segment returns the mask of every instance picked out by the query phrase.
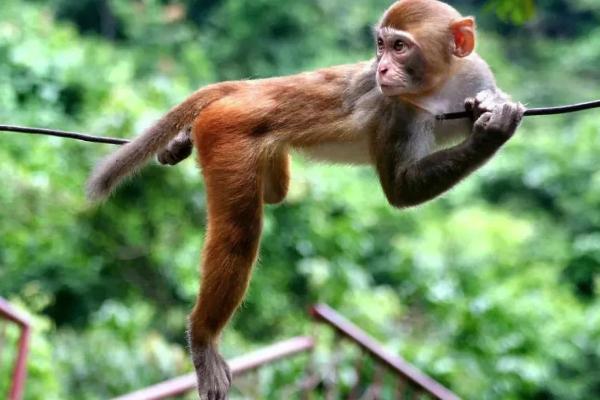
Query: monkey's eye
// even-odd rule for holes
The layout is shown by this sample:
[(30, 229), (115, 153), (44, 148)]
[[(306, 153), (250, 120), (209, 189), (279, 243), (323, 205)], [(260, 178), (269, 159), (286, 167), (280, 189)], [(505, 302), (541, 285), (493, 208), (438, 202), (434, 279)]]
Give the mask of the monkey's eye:
[(384, 47), (384, 42), (382, 38), (378, 38), (377, 41), (377, 49), (380, 51), (382, 51)]
[(405, 42), (401, 40), (397, 40), (394, 44), (394, 50), (397, 52), (404, 52), (407, 48), (408, 47)]

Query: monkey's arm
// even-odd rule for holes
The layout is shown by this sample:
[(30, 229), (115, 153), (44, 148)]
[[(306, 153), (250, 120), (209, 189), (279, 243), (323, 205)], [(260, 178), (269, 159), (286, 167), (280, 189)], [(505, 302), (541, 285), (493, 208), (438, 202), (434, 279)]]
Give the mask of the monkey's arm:
[(377, 163), (384, 191), (391, 204), (397, 207), (408, 207), (418, 205), (434, 198), (448, 190), (460, 181), (485, 163), (513, 135), (521, 120), (524, 110), (523, 106), (517, 103), (506, 103), (494, 106), (492, 111), (485, 111), (477, 120), (474, 125), (472, 134), (463, 142), (451, 148), (439, 151), (406, 165), (398, 164), (400, 154)]

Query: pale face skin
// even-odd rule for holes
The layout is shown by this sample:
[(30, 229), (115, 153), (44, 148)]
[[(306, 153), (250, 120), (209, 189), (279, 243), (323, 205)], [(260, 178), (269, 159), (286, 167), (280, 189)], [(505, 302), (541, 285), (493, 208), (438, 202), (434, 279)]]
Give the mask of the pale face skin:
[(405, 95), (420, 92), (423, 88), (426, 73), (425, 62), (421, 49), (412, 35), (406, 32), (390, 28), (382, 28), (377, 31), (376, 38), (377, 60), (378, 64), (376, 77), (378, 86), (383, 94), (388, 97)]

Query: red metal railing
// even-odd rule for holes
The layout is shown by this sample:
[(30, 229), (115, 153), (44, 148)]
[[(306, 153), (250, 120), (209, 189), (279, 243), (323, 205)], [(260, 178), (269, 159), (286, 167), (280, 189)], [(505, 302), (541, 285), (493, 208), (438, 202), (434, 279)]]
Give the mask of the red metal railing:
[[(363, 349), (371, 358), (394, 374), (402, 381), (415, 388), (417, 392), (422, 392), (436, 399), (443, 400), (459, 400), (459, 397), (448, 389), (410, 364), (400, 357), (387, 352), (381, 345), (359, 328), (353, 324), (327, 305), (316, 305), (311, 310), (311, 314), (317, 321), (322, 322), (335, 329), (338, 334)], [(394, 398), (404, 398), (401, 394)]]
[[(383, 379), (382, 368), (389, 372), (399, 380), (401, 387), (407, 386), (414, 390), (409, 397), (419, 398), (413, 394), (422, 394), (440, 400), (459, 400), (458, 396), (398, 356), (389, 353), (377, 342), (356, 326), (326, 305), (317, 305), (311, 309), (311, 315), (317, 320), (334, 329), (337, 335), (361, 349), (376, 365), (377, 372), (368, 388), (369, 396), (359, 395), (358, 382), (347, 397), (351, 399), (358, 398), (382, 398), (380, 394), (383, 387)], [(234, 378), (238, 377), (272, 363), (301, 353), (313, 351), (315, 344), (313, 337), (297, 337), (230, 360), (229, 364)], [(0, 297), (0, 317), (16, 324), (21, 330), (18, 345), (18, 351), (9, 393), (8, 400), (22, 400), (26, 371), (26, 363), (31, 329), (29, 321)], [(113, 399), (117, 400), (159, 400), (182, 395), (196, 389), (196, 375), (192, 373)], [(305, 380), (303, 386), (306, 391), (326, 387), (322, 376), (312, 376)], [(338, 393), (327, 390), (326, 399), (338, 399)], [(392, 397), (400, 399), (405, 397), (403, 390)], [(334, 346), (338, 346), (340, 341), (335, 341)], [(359, 361), (357, 367), (361, 366)]]
[(26, 371), (31, 326), (27, 318), (17, 311), (4, 299), (0, 298), (0, 318), (7, 320), (17, 325), (21, 331), (18, 343), (18, 350), (15, 365), (13, 371), (11, 384), (8, 395), (8, 400), (19, 400), (23, 398), (24, 388), (27, 370)]
[[(369, 389), (369, 395), (359, 395), (360, 390), (353, 388), (348, 396), (349, 399), (362, 398), (378, 399), (383, 398), (381, 394), (384, 379), (381, 369), (388, 371), (399, 381), (399, 386), (402, 390), (391, 398), (401, 399), (406, 397), (415, 398), (420, 398), (420, 394), (439, 400), (459, 400), (458, 396), (398, 356), (389, 353), (378, 343), (363, 331), (326, 305), (317, 305), (311, 309), (311, 314), (317, 321), (321, 322), (334, 329), (337, 334), (352, 344), (359, 347), (377, 366), (377, 372)], [(274, 362), (303, 352), (312, 351), (315, 345), (313, 337), (299, 337), (282, 342), (247, 355), (234, 359), (229, 362), (234, 378), (267, 365)], [(181, 395), (196, 389), (196, 375), (192, 373), (141, 390), (113, 400), (160, 400)], [(330, 384), (317, 372), (313, 372), (303, 380), (302, 386), (305, 393), (309, 391), (325, 391), (325, 399), (337, 399), (342, 397), (340, 393), (331, 390)], [(339, 345), (339, 341), (335, 341), (334, 346)], [(411, 393), (404, 389), (412, 389)]]
[[(311, 351), (314, 347), (314, 342), (312, 338), (308, 337), (299, 337), (281, 342), (249, 354), (232, 359), (228, 362), (233, 376), (235, 378), (266, 365), (301, 353)], [(194, 372), (190, 374), (161, 383), (124, 396), (112, 400), (159, 400), (181, 395), (196, 389), (196, 376)]]

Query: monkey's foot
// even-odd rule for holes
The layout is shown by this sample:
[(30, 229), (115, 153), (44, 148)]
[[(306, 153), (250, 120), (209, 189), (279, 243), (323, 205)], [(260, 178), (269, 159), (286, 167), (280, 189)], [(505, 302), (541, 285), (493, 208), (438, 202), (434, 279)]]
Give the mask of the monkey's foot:
[(205, 346), (201, 348), (192, 349), (192, 358), (196, 371), (198, 392), (201, 400), (227, 400), (229, 388), (232, 380), (230, 369), (225, 361), (212, 346)]
[(157, 158), (160, 163), (164, 165), (175, 165), (187, 158), (192, 152), (193, 144), (190, 135), (190, 131), (186, 130), (178, 134), (178, 136), (170, 142), (168, 143), (167, 147), (158, 153)]

